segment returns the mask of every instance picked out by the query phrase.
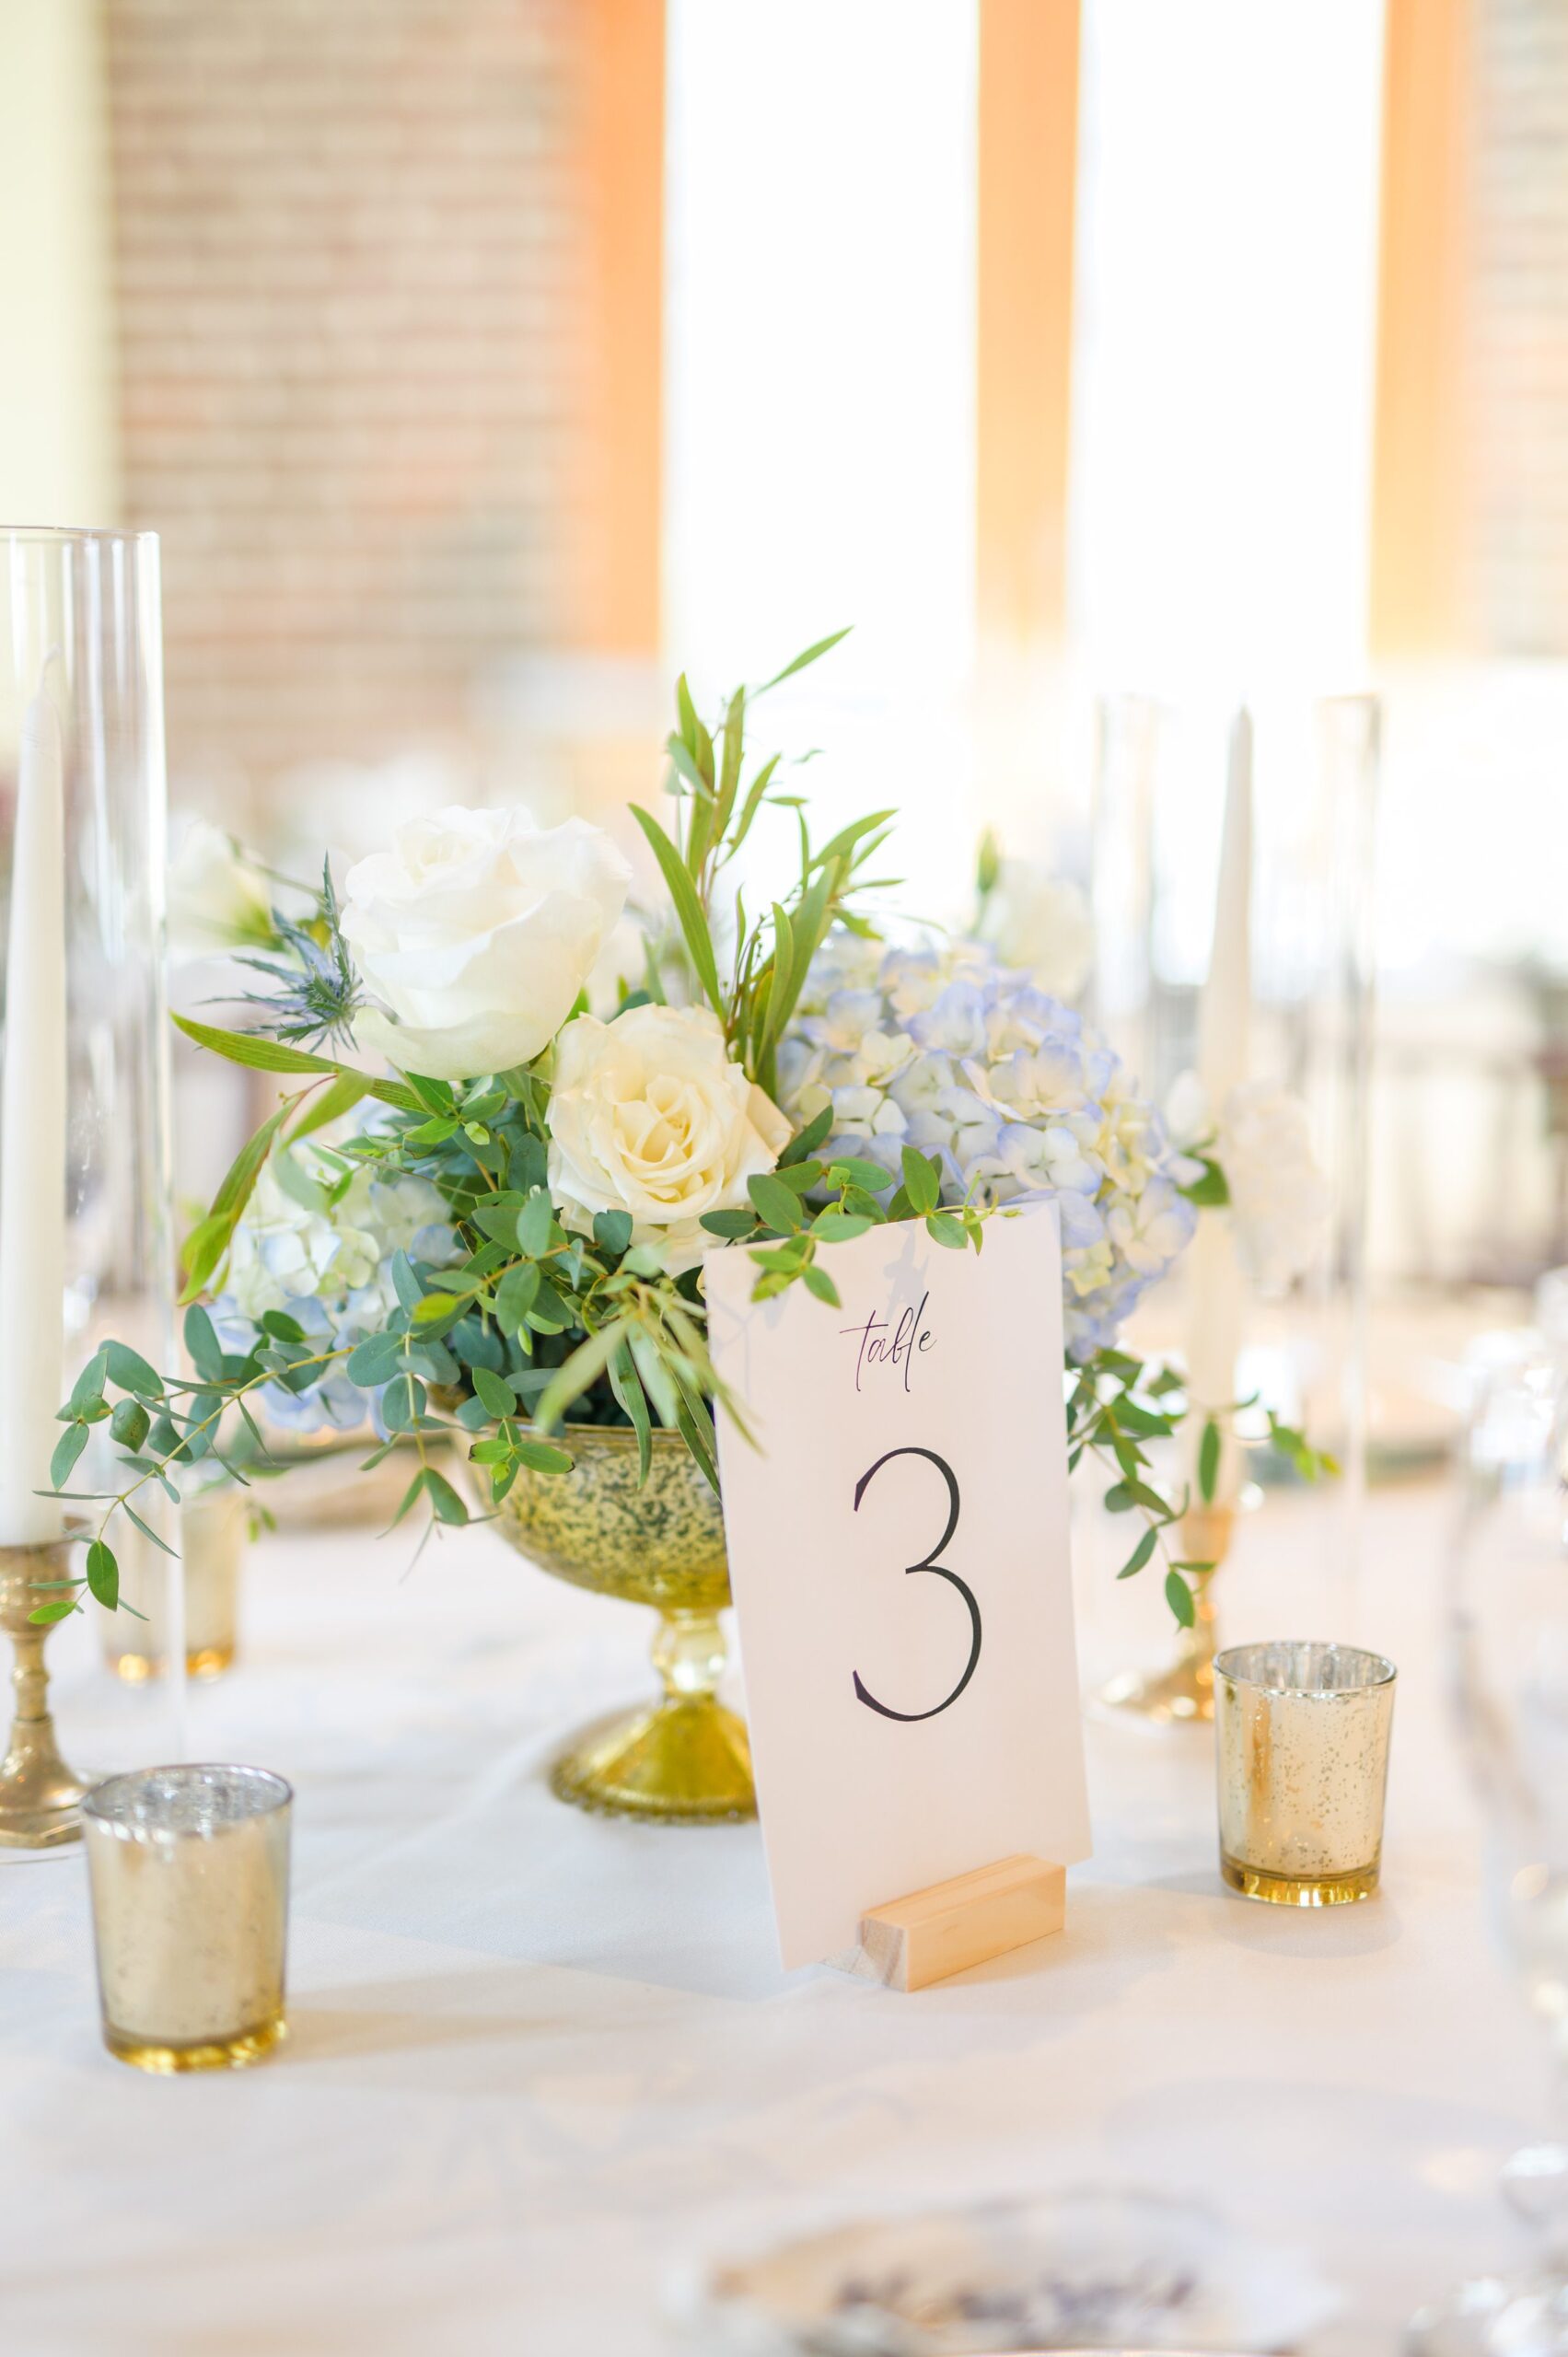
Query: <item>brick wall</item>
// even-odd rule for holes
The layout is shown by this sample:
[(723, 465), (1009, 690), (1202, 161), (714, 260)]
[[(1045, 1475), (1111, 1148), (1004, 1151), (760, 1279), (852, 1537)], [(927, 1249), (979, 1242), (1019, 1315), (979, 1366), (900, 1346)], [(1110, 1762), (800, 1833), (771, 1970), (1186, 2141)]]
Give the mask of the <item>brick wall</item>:
[(1568, 15), (1560, 0), (1481, 0), (1475, 12), (1474, 144), (1469, 371), (1475, 490), (1475, 595), (1479, 640), (1489, 653), (1562, 658), (1568, 652)]
[(584, 293), (590, 208), (580, 168), (585, 10), (570, 0), (107, 0), (124, 465), (131, 516), (164, 535), (169, 757), (176, 780), (241, 770), (260, 790), (282, 766), (324, 756), (371, 761), (411, 742), (461, 747), (470, 731), (471, 687), (499, 660), (573, 636), (588, 336)]

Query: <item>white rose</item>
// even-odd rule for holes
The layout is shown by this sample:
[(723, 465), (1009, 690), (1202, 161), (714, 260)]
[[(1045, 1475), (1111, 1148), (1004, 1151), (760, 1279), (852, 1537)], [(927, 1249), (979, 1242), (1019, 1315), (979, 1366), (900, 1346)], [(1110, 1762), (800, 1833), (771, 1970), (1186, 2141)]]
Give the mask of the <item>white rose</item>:
[(1094, 947), (1093, 920), (1084, 894), (1072, 883), (1052, 877), (1042, 866), (1021, 859), (1004, 858), (994, 886), (985, 898), (980, 926), (981, 937), (993, 947), (1004, 965), (1028, 971), (1037, 987), (1053, 998), (1068, 1002), (1079, 995), (1091, 970)]
[(551, 1095), (549, 1174), (552, 1197), (567, 1225), (587, 1230), (598, 1212), (626, 1211), (633, 1217), (633, 1242), (657, 1245), (673, 1273), (691, 1266), (717, 1241), (699, 1225), (705, 1212), (746, 1206), (748, 1178), (772, 1170), (791, 1132), (790, 1124), (728, 1052), (717, 1017), (706, 1008), (647, 1004), (628, 1010), (609, 1024), (585, 1015), (567, 1025), (557, 1042)]
[(1201, 1174), (1202, 1163), (1191, 1156), (1195, 1148), (1217, 1161), (1228, 1187), (1231, 1225), (1238, 1258), (1252, 1282), (1265, 1292), (1279, 1292), (1309, 1268), (1326, 1238), (1329, 1187), (1313, 1152), (1308, 1110), (1301, 1098), (1276, 1081), (1264, 1079), (1239, 1083), (1226, 1094), (1216, 1121), (1198, 1075), (1186, 1072), (1172, 1085), (1166, 1117), (1179, 1156), (1173, 1174), (1185, 1184)]
[(1228, 1185), (1237, 1252), (1254, 1283), (1268, 1291), (1280, 1291), (1312, 1264), (1326, 1237), (1329, 1204), (1328, 1183), (1314, 1156), (1307, 1108), (1297, 1096), (1274, 1081), (1261, 1080), (1245, 1083), (1230, 1090), (1222, 1109), (1215, 1152)]
[(203, 818), (188, 821), (168, 870), (168, 917), (170, 946), (178, 954), (206, 958), (231, 947), (268, 945), (273, 938), (271, 889), (263, 871), (231, 834)]
[(540, 1053), (565, 1020), (622, 908), (631, 875), (626, 863), (603, 831), (577, 819), (540, 830), (522, 809), (449, 809), (401, 827), (390, 850), (358, 862), (345, 879), (343, 929), (366, 981), (390, 1012), (364, 1011), (355, 1021), (361, 1049), (428, 1077), (461, 1081), (528, 1062)]

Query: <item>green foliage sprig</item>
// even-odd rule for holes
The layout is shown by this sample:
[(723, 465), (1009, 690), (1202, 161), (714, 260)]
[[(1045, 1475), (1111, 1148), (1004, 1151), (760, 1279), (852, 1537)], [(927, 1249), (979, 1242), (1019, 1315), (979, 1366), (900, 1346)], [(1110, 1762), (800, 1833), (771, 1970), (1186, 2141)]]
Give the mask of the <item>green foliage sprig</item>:
[[(854, 894), (887, 888), (893, 879), (867, 877), (865, 867), (890, 830), (891, 808), (869, 813), (814, 848), (802, 796), (781, 791), (779, 754), (763, 761), (745, 785), (747, 714), (759, 698), (819, 659), (849, 634), (842, 630), (816, 642), (758, 690), (738, 689), (727, 699), (716, 738), (696, 714), (684, 674), (677, 683), (678, 726), (667, 738), (667, 788), (677, 803), (673, 833), (644, 807), (633, 805), (633, 813), (659, 866), (701, 993), (722, 1022), (732, 1052), (767, 1095), (777, 1093), (777, 1046), (797, 1003), (812, 960), (835, 922), (869, 933), (870, 921), (849, 905)], [(724, 913), (734, 942), (726, 970), (721, 971), (714, 931), (721, 879), (766, 807), (794, 812), (798, 837), (799, 872), (792, 890), (752, 921), (740, 889)]]
[(855, 1156), (838, 1156), (824, 1164), (816, 1155), (831, 1124), (831, 1108), (825, 1108), (785, 1146), (773, 1173), (755, 1176), (747, 1183), (752, 1209), (705, 1213), (701, 1225), (727, 1242), (746, 1244), (761, 1273), (753, 1285), (752, 1299), (766, 1300), (797, 1281), (826, 1305), (842, 1306), (833, 1280), (816, 1257), (819, 1244), (848, 1242), (877, 1225), (920, 1218), (934, 1240), (950, 1248), (981, 1248), (985, 1214), (968, 1204), (956, 1211), (940, 1209), (941, 1170), (939, 1160), (907, 1145), (902, 1149), (900, 1182), (878, 1164)]

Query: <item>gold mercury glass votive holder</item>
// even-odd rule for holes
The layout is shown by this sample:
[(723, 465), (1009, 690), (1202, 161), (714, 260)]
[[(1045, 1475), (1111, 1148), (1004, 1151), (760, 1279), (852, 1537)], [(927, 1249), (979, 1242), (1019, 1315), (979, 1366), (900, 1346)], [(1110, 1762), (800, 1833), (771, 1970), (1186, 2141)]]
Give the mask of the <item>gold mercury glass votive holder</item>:
[(238, 1765), (191, 1764), (152, 1768), (114, 1777), (94, 1788), (83, 1804), (104, 2038), (110, 2053), (145, 2071), (163, 2073), (243, 2066), (262, 2057), (285, 2035), (284, 2003), (292, 1791), (285, 1780), (262, 1769)]
[(1381, 1655), (1323, 1642), (1279, 1641), (1230, 1648), (1214, 1658), (1214, 1684), (1221, 1870), (1226, 1883), (1248, 1898), (1295, 1906), (1326, 1906), (1365, 1899), (1377, 1889), (1396, 1668)]

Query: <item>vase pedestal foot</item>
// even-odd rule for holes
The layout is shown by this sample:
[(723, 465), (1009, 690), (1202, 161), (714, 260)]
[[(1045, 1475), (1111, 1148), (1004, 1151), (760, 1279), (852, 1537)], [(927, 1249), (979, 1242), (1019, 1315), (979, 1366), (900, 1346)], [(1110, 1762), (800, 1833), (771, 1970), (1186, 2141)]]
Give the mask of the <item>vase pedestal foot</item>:
[(1142, 1717), (1155, 1724), (1179, 1724), (1214, 1721), (1213, 1650), (1204, 1657), (1195, 1648), (1160, 1674), (1122, 1673), (1105, 1686), (1097, 1700), (1105, 1712)]
[(667, 1700), (652, 1707), (618, 1715), (595, 1726), (555, 1763), (549, 1781), (557, 1797), (590, 1811), (659, 1822), (693, 1824), (747, 1820), (757, 1815), (749, 1736), (742, 1719), (709, 1696), (694, 1700)]

